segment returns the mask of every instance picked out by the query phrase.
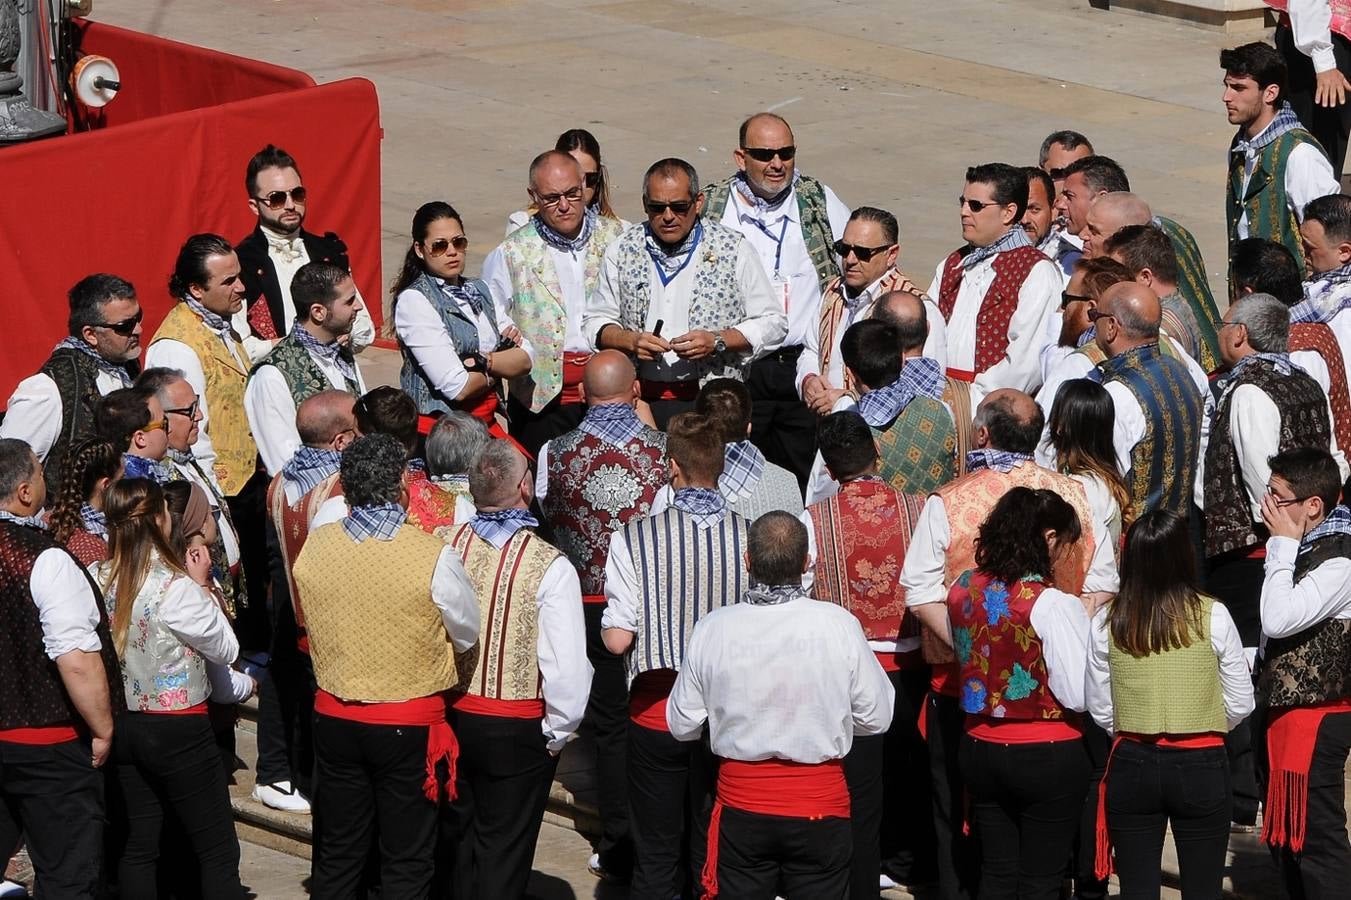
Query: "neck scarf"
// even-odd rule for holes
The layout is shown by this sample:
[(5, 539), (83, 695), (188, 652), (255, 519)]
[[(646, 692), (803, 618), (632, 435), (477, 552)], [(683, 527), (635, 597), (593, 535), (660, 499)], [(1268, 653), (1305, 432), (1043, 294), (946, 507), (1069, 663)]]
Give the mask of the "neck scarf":
[(800, 583), (781, 585), (766, 585), (755, 583), (743, 595), (742, 602), (759, 606), (765, 606), (782, 604), (797, 599), (806, 597)]
[(860, 397), (858, 405), (859, 412), (871, 427), (882, 427), (895, 420), (909, 403), (917, 397), (922, 396), (941, 401), (945, 385), (943, 371), (936, 361), (927, 357), (916, 357), (905, 360), (899, 378), (890, 385), (867, 393)]
[(1344, 505), (1339, 504), (1330, 511), (1322, 522), (1305, 534), (1301, 542), (1301, 549), (1321, 538), (1332, 535), (1344, 535), (1351, 534), (1351, 509)]
[(702, 236), (702, 222), (696, 222), (695, 226), (680, 245), (673, 250), (656, 239), (649, 224), (643, 224), (646, 251), (654, 263), (663, 285), (669, 284), (691, 261)]
[(274, 251), (283, 264), (291, 264), (299, 260), (305, 255), (305, 251), (299, 230), (290, 235), (282, 235), (274, 232), (265, 226), (260, 226), (265, 238), (270, 252)]
[(706, 529), (722, 519), (726, 511), (726, 502), (722, 494), (717, 489), (688, 487), (675, 490), (671, 503), (671, 506), (693, 517), (699, 528)]
[(1004, 473), (1008, 473), (1018, 464), (1024, 462), (1031, 462), (1033, 458), (1032, 454), (1018, 453), (990, 448), (970, 450), (966, 456), (967, 472), (971, 473), (988, 468)]
[(162, 461), (145, 458), (127, 453), (123, 455), (124, 478), (145, 478), (162, 485), (174, 479), (172, 475)]
[(1243, 137), (1243, 130), (1241, 126), (1235, 136), (1230, 152), (1251, 157), (1257, 155), (1260, 151), (1291, 130), (1302, 127), (1289, 102), (1283, 102), (1281, 107), (1273, 119), (1261, 133), (1249, 140)]
[(24, 517), (19, 516), (6, 510), (0, 509), (0, 521), (8, 521), (18, 525), (36, 528), (42, 530), (47, 530), (48, 526), (41, 513), (30, 516)]
[(474, 532), (481, 538), (499, 549), (521, 528), (538, 528), (539, 522), (526, 508), (511, 508), (489, 512), (479, 512), (470, 519), (469, 523)]
[(641, 431), (643, 424), (638, 418), (635, 409), (627, 403), (619, 402), (589, 406), (582, 422), (579, 427), (583, 431), (603, 441), (618, 446), (628, 442), (637, 436)]
[(765, 457), (761, 450), (748, 440), (726, 444), (724, 470), (719, 480), (719, 491), (724, 497), (735, 499), (750, 493), (758, 483), (762, 475), (766, 462)]
[(108, 535), (107, 521), (104, 513), (95, 509), (87, 502), (81, 505), (80, 514), (83, 528), (90, 533), (107, 541)]
[(538, 213), (533, 218), (537, 233), (547, 245), (562, 252), (575, 253), (583, 251), (587, 246), (597, 219), (597, 213), (595, 207), (590, 207), (585, 210), (581, 229), (575, 238), (567, 238), (546, 224)]
[(475, 317), (483, 314), (483, 301), (478, 292), (466, 282), (462, 280), (457, 284), (438, 278), (433, 278), (434, 282), (438, 284), (443, 293), (452, 299), (467, 306), (472, 312)]
[(776, 210), (784, 204), (800, 180), (800, 174), (795, 170), (789, 186), (783, 190), (773, 198), (767, 200), (761, 197), (754, 192), (744, 171), (738, 172), (731, 183), (738, 195), (747, 205), (751, 207), (762, 217)]
[(1274, 353), (1256, 352), (1243, 357), (1235, 362), (1228, 373), (1217, 380), (1216, 389), (1218, 393), (1223, 393), (1225, 387), (1247, 367), (1258, 360), (1264, 360), (1272, 364), (1281, 375), (1286, 376), (1297, 370), (1303, 372), (1301, 368), (1293, 364), (1288, 353)]
[(340, 521), (347, 535), (358, 544), (370, 537), (383, 541), (392, 541), (406, 520), (406, 510), (397, 503), (375, 505), (350, 508), (348, 516)]
[(469, 475), (460, 473), (449, 473), (430, 477), (429, 482), (436, 485), (443, 490), (454, 493), (469, 495)]
[(1096, 332), (1095, 325), (1090, 324), (1089, 328), (1079, 336), (1076, 342), (1076, 349), (1084, 347), (1089, 343), (1095, 340)]
[(207, 328), (215, 333), (227, 342), (238, 339), (228, 320), (209, 310), (198, 301), (190, 295), (184, 295), (182, 299), (185, 304), (202, 319)]
[(281, 472), (284, 484), (296, 486), (302, 495), (309, 493), (322, 481), (339, 470), (341, 455), (337, 450), (301, 446), (284, 466)]
[(1341, 292), (1336, 289), (1351, 281), (1351, 262), (1347, 265), (1322, 273), (1304, 283), (1304, 300), (1291, 308), (1291, 323), (1327, 323), (1344, 309), (1351, 305), (1351, 291)]
[(353, 383), (357, 382), (355, 363), (350, 353), (336, 340), (326, 344), (320, 341), (315, 337), (297, 321), (293, 326), (292, 332), (299, 344), (314, 356), (327, 361), (338, 369), (343, 378)]
[(986, 247), (972, 247), (960, 262), (961, 269), (967, 270), (999, 253), (1023, 247), (1032, 247), (1031, 242), (1026, 233), (1019, 225), (1014, 225), (997, 240)]
[(131, 387), (133, 382), (125, 366), (108, 361), (83, 340), (75, 337), (68, 337), (56, 345), (54, 350), (67, 349), (78, 351), (93, 359), (100, 370), (117, 378), (123, 388)]

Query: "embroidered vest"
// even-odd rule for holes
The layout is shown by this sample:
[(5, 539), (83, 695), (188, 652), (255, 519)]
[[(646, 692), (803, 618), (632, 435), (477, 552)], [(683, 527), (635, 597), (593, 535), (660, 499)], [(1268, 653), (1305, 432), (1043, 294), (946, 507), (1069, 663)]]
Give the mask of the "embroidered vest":
[(947, 376), (942, 399), (943, 403), (951, 413), (955, 428), (956, 446), (955, 456), (958, 476), (966, 474), (966, 456), (971, 448), (971, 429), (969, 425), (974, 419), (974, 411), (972, 407), (969, 382)]
[[(530, 372), (511, 381), (510, 387), (513, 394), (533, 412), (538, 412), (561, 392), (563, 348), (567, 325), (567, 311), (561, 287), (547, 246), (539, 236), (532, 219), (526, 225), (510, 234), (501, 246), (512, 284), (512, 319), (536, 351), (535, 362)], [(597, 218), (587, 246), (584, 269), (584, 293), (588, 299), (595, 288), (606, 247), (620, 232), (622, 227), (617, 220), (602, 216)]]
[[(1036, 263), (1048, 259), (1041, 251), (1029, 246), (1017, 248), (996, 254), (992, 262), (994, 278), (983, 299), (978, 313), (974, 371), (978, 374), (997, 364), (1004, 356), (1009, 342), (1008, 331), (1010, 322), (1018, 306), (1020, 289)], [(956, 304), (964, 274), (960, 264), (964, 253), (959, 249), (946, 257), (940, 282), (938, 307), (946, 322), (950, 320)]]
[[(1328, 0), (1331, 14), (1331, 30), (1345, 37), (1351, 36), (1351, 0)], [(1265, 5), (1286, 15), (1282, 15), (1282, 21), (1288, 23), (1288, 0), (1263, 0)]]
[(1108, 631), (1110, 683), (1116, 731), (1145, 735), (1186, 735), (1228, 731), (1219, 673), (1219, 661), (1211, 644), (1210, 624), (1213, 598), (1201, 597), (1200, 630), (1192, 628), (1190, 645), (1136, 657), (1120, 649)]
[(948, 610), (952, 625), (954, 648), (960, 672), (960, 705), (967, 714), (1014, 720), (1062, 720), (1066, 712), (1051, 691), (1041, 641), (1030, 621), (1032, 609), (1046, 586), (1039, 580), (1021, 580), (1009, 584), (995, 579), (980, 570), (968, 570), (960, 575), (948, 595)]
[(548, 488), (541, 509), (551, 528), (552, 539), (578, 570), (583, 595), (603, 595), (611, 534), (636, 519), (648, 516), (654, 497), (668, 481), (665, 459), (666, 434), (644, 426), (636, 437), (623, 445), (614, 445), (578, 428), (548, 443)]
[(1207, 358), (1217, 364), (1220, 359), (1217, 326), (1221, 318), (1210, 288), (1203, 259), (1193, 235), (1178, 223), (1165, 217), (1156, 217), (1156, 224), (1168, 237), (1173, 246), (1179, 274), (1178, 293), (1191, 309), (1197, 322), (1198, 336), (1202, 343), (1202, 365)]
[(86, 354), (74, 349), (60, 348), (55, 350), (38, 371), (54, 381), (61, 401), (62, 417), (59, 433), (42, 463), (49, 497), (55, 497), (59, 494), (66, 453), (72, 445), (94, 435), (94, 409), (101, 396), (97, 383), (99, 368), (96, 362)]
[[(802, 235), (823, 294), (832, 278), (839, 274), (833, 250), (834, 235), (829, 220), (824, 187), (816, 178), (800, 174), (794, 190), (801, 225)], [(705, 189), (706, 200), (703, 216), (705, 224), (721, 222), (729, 202), (735, 176), (731, 176)]]
[[(823, 379), (827, 379), (831, 361), (838, 348), (842, 334), (839, 327), (843, 321), (847, 306), (845, 301), (842, 277), (835, 277), (824, 291), (819, 323), (819, 370), (817, 374)], [(872, 317), (878, 299), (891, 292), (902, 291), (909, 293), (923, 301), (931, 299), (899, 270), (893, 268), (879, 281), (875, 295), (852, 321), (862, 321)], [(830, 388), (843, 389), (846, 385), (831, 383)], [(850, 391), (850, 395), (857, 398), (857, 391)]]
[(1206, 345), (1201, 338), (1201, 328), (1191, 307), (1179, 293), (1175, 292), (1160, 298), (1161, 310), (1161, 326), (1169, 326), (1161, 330), (1169, 334), (1177, 333), (1185, 343), (1179, 344), (1178, 348), (1200, 364), (1204, 371), (1208, 373), (1219, 367), (1220, 361), (1210, 354)]
[[(701, 241), (693, 251), (694, 258), (689, 264), (694, 270), (693, 281), (688, 300), (688, 323), (691, 330), (721, 331), (742, 322), (746, 316), (745, 300), (737, 278), (736, 264), (738, 247), (744, 239), (740, 233), (711, 221), (704, 221)], [(649, 306), (653, 264), (645, 246), (644, 227), (640, 224), (629, 227), (616, 241), (620, 314), (620, 325), (625, 329), (641, 331), (645, 328)], [(700, 382), (716, 377), (743, 378), (745, 366), (741, 354), (730, 352), (712, 354), (695, 362)]]
[(1320, 323), (1295, 323), (1290, 326), (1289, 352), (1313, 351), (1321, 356), (1328, 370), (1330, 383), (1328, 397), (1332, 413), (1332, 425), (1339, 449), (1351, 447), (1351, 392), (1348, 388), (1344, 358), (1338, 340), (1328, 325)]
[(892, 423), (884, 428), (870, 427), (880, 449), (880, 474), (897, 492), (927, 495), (957, 476), (957, 433), (952, 414), (942, 403), (929, 397), (920, 396), (910, 401)]
[[(41, 553), (60, 546), (43, 530), (0, 520), (0, 729), (47, 727), (70, 723), (79, 726), (83, 723), (67, 693), (55, 661), (49, 659), (45, 653), (40, 615), (31, 592), (32, 569)], [(109, 693), (115, 713), (122, 709), (120, 671), (98, 590), (91, 580), (90, 585), (99, 607), (99, 622), (96, 629), (102, 648), (100, 653), (110, 689)]]
[[(409, 286), (427, 300), (439, 316), (455, 352), (462, 357), (480, 351), (480, 341), (477, 323), (467, 318), (454, 301), (424, 272)], [(399, 348), (402, 359), (400, 374), (400, 387), (412, 397), (422, 415), (447, 412), (461, 407), (454, 399), (446, 397), (435, 389), (412, 353), (400, 339)], [(493, 301), (486, 283), (478, 279), (466, 279), (465, 286), (478, 294), (487, 318), (496, 336), (496, 324)]]
[(305, 626), (303, 606), (294, 578), (293, 567), (309, 534), (311, 524), (322, 506), (331, 497), (343, 496), (343, 489), (338, 473), (334, 472), (297, 500), (294, 505), (287, 503), (281, 473), (274, 477), (268, 488), (267, 501), (270, 516), (278, 537), (289, 594), (298, 627), (303, 630)]
[(877, 479), (844, 482), (836, 495), (814, 504), (810, 509), (816, 548), (813, 597), (845, 607), (858, 618), (868, 639), (883, 641), (918, 636), (917, 620), (906, 615), (905, 592), (898, 580), (913, 531), (926, 497), (899, 493)]
[(1191, 505), (1199, 450), (1199, 427), (1203, 410), (1202, 400), (1184, 364), (1161, 353), (1157, 343), (1130, 349), (1099, 364), (1104, 384), (1119, 381), (1127, 387), (1144, 413), (1145, 433), (1131, 451), (1131, 467), (1125, 478), (1136, 515), (1160, 508), (1186, 516)]
[[(294, 581), (304, 601), (305, 620), (318, 687), (345, 701), (394, 702), (429, 696), (455, 687), (458, 682), (454, 649), (430, 592), (434, 569), (446, 543), (413, 527), (401, 527), (390, 542), (370, 537), (357, 544), (338, 522), (311, 531), (293, 566)], [(371, 573), (378, 573), (380, 590), (371, 590)]]
[(1239, 386), (1252, 385), (1266, 393), (1280, 413), (1278, 452), (1300, 447), (1328, 448), (1332, 439), (1325, 396), (1316, 382), (1306, 374), (1295, 370), (1288, 376), (1282, 376), (1271, 363), (1260, 359), (1247, 364), (1225, 387), (1217, 402), (1204, 467), (1204, 500), (1206, 516), (1205, 552), (1208, 557), (1258, 545), (1264, 541), (1267, 533), (1265, 527), (1254, 521), (1231, 433), (1230, 420), (1233, 393)]
[(449, 542), (461, 555), (480, 606), (480, 636), (477, 645), (457, 658), (460, 686), (471, 694), (495, 700), (529, 700), (542, 698), (538, 658), (539, 638), (537, 596), (547, 568), (562, 554), (528, 529), (520, 529), (499, 549), (477, 536), (466, 522), (455, 530)]
[(783, 511), (799, 517), (803, 510), (803, 495), (796, 476), (782, 467), (766, 461), (760, 478), (750, 490), (735, 497), (724, 494), (728, 508), (750, 522), (771, 511)]
[(179, 302), (170, 311), (157, 330), (150, 344), (166, 339), (182, 342), (195, 353), (203, 369), (206, 386), (206, 403), (210, 411), (210, 419), (205, 426), (217, 455), (214, 466), (215, 478), (225, 496), (237, 495), (257, 469), (257, 450), (248, 423), (243, 402), (249, 356), (240, 340), (232, 338), (236, 359), (221, 341), (185, 303)]
[(639, 579), (640, 606), (636, 636), (626, 659), (629, 684), (643, 672), (659, 669), (680, 670), (689, 637), (701, 617), (714, 609), (739, 602), (750, 581), (743, 562), (750, 522), (731, 512), (705, 530), (698, 527), (693, 517), (676, 508), (669, 507), (657, 515), (629, 522), (623, 529), (624, 545), (630, 554)]
[(428, 478), (408, 482), (408, 523), (416, 526), (428, 533), (446, 538), (442, 530), (455, 524), (458, 499), (463, 498), (472, 503), (472, 498), (467, 487), (448, 482), (434, 482)]
[(80, 564), (81, 568), (87, 569), (92, 564), (108, 558), (109, 550), (107, 541), (81, 527), (77, 527), (66, 541), (65, 545)]
[[(1329, 618), (1286, 638), (1267, 638), (1257, 691), (1271, 707), (1310, 706), (1351, 696), (1351, 620)], [(1293, 576), (1296, 584), (1323, 563), (1336, 558), (1351, 557), (1351, 535), (1333, 534), (1301, 547), (1296, 558)]]
[(1255, 160), (1245, 188), (1245, 154), (1231, 152), (1236, 142), (1231, 144), (1226, 202), (1226, 217), (1231, 246), (1237, 239), (1237, 225), (1246, 212), (1249, 236), (1268, 238), (1285, 246), (1295, 259), (1300, 271), (1304, 270), (1305, 264), (1298, 217), (1290, 205), (1285, 186), (1285, 174), (1291, 152), (1300, 144), (1309, 143), (1323, 150), (1311, 133), (1302, 128), (1295, 128), (1283, 134), (1262, 148)]
[[(293, 401), (297, 408), (304, 400), (323, 391), (333, 389), (330, 379), (311, 354), (292, 333), (288, 333), (271, 348), (250, 370), (250, 379), (262, 366), (273, 365), (285, 380)], [(354, 379), (344, 377), (344, 389), (355, 396), (360, 396), (363, 392), (360, 384)], [(211, 414), (214, 420), (215, 414), (214, 407)]]

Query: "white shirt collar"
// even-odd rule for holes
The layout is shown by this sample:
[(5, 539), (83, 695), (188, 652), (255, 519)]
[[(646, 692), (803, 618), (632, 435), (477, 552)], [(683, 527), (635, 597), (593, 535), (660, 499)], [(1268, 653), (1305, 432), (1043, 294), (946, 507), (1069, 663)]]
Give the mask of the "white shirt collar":
[(747, 206), (745, 201), (736, 189), (732, 188), (729, 193), (730, 200), (735, 206), (739, 219), (748, 222), (777, 223), (785, 219), (795, 224), (799, 222), (798, 205), (796, 201), (795, 187), (791, 187), (787, 196), (777, 209), (769, 213), (763, 220), (756, 209)]

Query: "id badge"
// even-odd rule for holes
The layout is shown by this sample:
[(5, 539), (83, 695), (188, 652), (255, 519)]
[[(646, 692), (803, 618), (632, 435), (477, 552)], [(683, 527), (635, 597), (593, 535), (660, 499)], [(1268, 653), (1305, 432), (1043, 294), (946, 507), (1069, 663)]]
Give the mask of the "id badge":
[(786, 316), (789, 312), (790, 306), (791, 284), (789, 279), (781, 275), (776, 274), (772, 277), (771, 282), (775, 295), (781, 299), (782, 307)]

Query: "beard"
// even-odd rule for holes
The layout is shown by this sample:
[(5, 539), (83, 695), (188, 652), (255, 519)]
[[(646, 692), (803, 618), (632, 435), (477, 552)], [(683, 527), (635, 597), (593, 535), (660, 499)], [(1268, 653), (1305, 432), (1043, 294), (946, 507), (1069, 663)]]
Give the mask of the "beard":
[(304, 212), (295, 211), (295, 217), (284, 222), (281, 219), (282, 213), (273, 213), (268, 209), (264, 215), (260, 215), (260, 221), (263, 226), (274, 233), (281, 236), (290, 237), (296, 234), (301, 230), (305, 217)]

